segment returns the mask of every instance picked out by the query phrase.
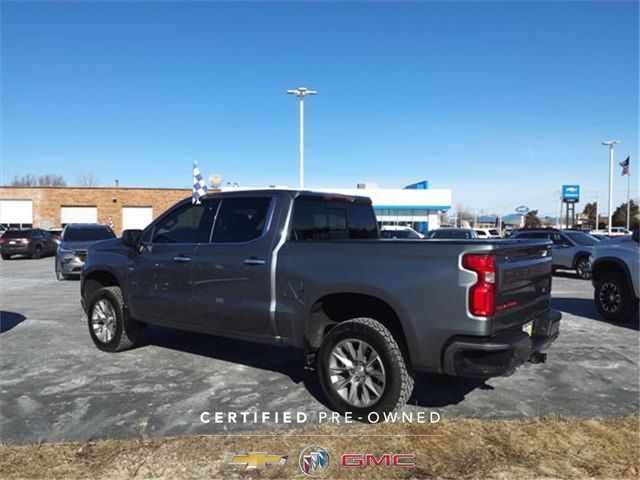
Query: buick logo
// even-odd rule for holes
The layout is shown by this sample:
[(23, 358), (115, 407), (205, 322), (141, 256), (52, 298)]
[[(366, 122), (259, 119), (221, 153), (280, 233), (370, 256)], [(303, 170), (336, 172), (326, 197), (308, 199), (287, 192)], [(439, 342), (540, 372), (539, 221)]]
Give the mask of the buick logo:
[(331, 459), (327, 450), (322, 447), (316, 445), (312, 445), (305, 448), (300, 454), (299, 461), (300, 468), (304, 474), (313, 477), (319, 477), (325, 474), (330, 467)]

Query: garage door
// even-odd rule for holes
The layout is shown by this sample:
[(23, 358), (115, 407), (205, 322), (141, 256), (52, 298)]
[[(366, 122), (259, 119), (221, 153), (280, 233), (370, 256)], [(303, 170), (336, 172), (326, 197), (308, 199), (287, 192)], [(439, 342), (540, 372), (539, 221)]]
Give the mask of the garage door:
[(152, 207), (123, 207), (122, 212), (122, 230), (133, 229), (143, 229), (153, 221), (153, 211)]
[(32, 213), (32, 200), (20, 200), (2, 199), (0, 202), (0, 223), (7, 226), (11, 225), (16, 227), (22, 225), (31, 225), (33, 220)]
[(64, 225), (72, 223), (97, 223), (97, 207), (93, 206), (63, 206), (61, 209), (61, 224)]

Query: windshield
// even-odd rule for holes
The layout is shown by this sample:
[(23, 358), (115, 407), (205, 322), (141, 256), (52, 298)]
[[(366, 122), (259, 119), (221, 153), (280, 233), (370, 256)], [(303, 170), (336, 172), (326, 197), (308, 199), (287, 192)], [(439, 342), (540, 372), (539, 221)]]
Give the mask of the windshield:
[(105, 227), (94, 227), (90, 228), (72, 228), (65, 231), (63, 240), (69, 242), (81, 242), (105, 240), (108, 239), (115, 238), (115, 234), (109, 229)]
[(564, 232), (566, 236), (579, 245), (586, 246), (594, 246), (599, 242), (595, 238), (583, 232)]

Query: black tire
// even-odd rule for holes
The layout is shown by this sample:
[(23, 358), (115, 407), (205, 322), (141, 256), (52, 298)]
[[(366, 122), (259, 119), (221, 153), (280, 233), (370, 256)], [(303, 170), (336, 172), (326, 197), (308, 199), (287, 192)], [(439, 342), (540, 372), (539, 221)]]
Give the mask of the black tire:
[(3, 261), (4, 260), (10, 260), (11, 256), (12, 255), (7, 254), (3, 254), (1, 256)]
[(610, 272), (603, 275), (595, 282), (594, 299), (596, 307), (600, 315), (606, 320), (613, 322), (625, 322), (631, 320), (635, 315), (638, 310), (638, 302), (624, 275), (616, 272)]
[[(132, 348), (137, 342), (141, 329), (139, 324), (125, 314), (123, 296), (120, 287), (114, 286), (100, 288), (92, 297), (87, 313), (89, 333), (92, 339), (97, 348), (103, 351), (110, 352), (117, 352), (126, 350)], [(115, 315), (115, 331), (112, 338), (106, 342), (97, 337), (92, 324), (92, 316), (99, 301), (107, 301), (111, 306)]]
[(68, 280), (69, 276), (63, 273), (62, 272), (62, 268), (58, 259), (56, 259), (55, 262), (55, 272), (57, 280), (61, 281)]
[(41, 248), (40, 246), (36, 246), (31, 256), (32, 259), (40, 259), (41, 257), (41, 252), (42, 254)]
[(576, 259), (575, 263), (575, 267), (576, 273), (579, 279), (587, 280), (591, 280), (592, 274), (591, 267), (589, 261), (589, 257), (583, 256)]
[[(332, 328), (325, 337), (318, 353), (317, 361), (319, 380), (323, 390), (332, 408), (341, 413), (352, 412), (355, 420), (369, 421), (368, 414), (372, 412), (380, 413), (393, 411), (402, 407), (408, 400), (413, 390), (414, 384), (414, 379), (408, 368), (402, 351), (396, 339), (389, 329), (378, 321), (371, 318), (356, 318), (341, 323)], [(331, 352), (337, 344), (346, 340), (362, 340), (376, 351), (384, 368), (385, 376), (385, 384), (381, 395), (374, 404), (363, 407), (354, 406), (343, 399), (334, 387), (329, 373)], [(374, 422), (377, 416), (372, 415)]]

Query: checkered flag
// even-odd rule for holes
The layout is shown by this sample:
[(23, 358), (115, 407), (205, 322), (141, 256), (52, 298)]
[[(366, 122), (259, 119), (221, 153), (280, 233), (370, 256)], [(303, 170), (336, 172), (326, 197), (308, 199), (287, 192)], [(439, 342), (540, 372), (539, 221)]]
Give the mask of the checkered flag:
[(205, 180), (200, 172), (197, 161), (194, 161), (193, 166), (193, 185), (192, 204), (200, 204), (200, 198), (206, 194), (208, 190), (206, 184)]
[(114, 225), (112, 216), (109, 216), (108, 218), (108, 222), (109, 226), (112, 230), (114, 229)]

